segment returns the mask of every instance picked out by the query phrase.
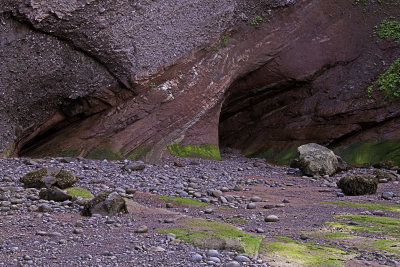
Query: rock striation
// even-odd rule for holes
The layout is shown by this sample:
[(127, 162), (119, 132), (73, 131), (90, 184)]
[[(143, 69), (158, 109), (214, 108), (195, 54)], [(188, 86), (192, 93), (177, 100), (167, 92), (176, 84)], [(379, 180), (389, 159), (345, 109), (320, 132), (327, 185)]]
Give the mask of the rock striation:
[[(391, 15), (397, 15), (397, 9), (385, 4), (378, 9), (375, 4), (357, 5), (351, 1), (283, 0), (260, 1), (226, 0), (219, 1), (203, 0), (129, 1), (125, 0), (109, 1), (79, 0), (66, 4), (62, 1), (7, 0), (0, 2), (0, 59), (4, 62), (0, 68), (0, 150), (2, 155), (49, 156), (83, 156), (96, 159), (115, 159), (128, 158), (156, 161), (169, 154), (220, 159), (219, 147), (231, 147), (251, 156), (260, 156), (289, 163), (298, 145), (314, 142), (336, 149), (345, 160), (361, 163), (385, 160), (391, 157), (398, 164), (400, 157), (386, 153), (389, 141), (392, 148), (398, 146), (400, 109), (398, 102), (389, 102), (378, 92), (369, 99), (365, 89), (400, 55), (399, 44), (391, 40), (383, 40), (374, 35), (374, 27)], [(374, 156), (359, 158), (360, 153)]]

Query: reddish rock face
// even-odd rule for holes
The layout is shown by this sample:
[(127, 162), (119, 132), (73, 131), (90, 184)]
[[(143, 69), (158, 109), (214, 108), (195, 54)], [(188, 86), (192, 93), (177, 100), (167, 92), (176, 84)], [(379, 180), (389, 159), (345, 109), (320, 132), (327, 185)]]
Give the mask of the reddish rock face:
[[(271, 1), (270, 5), (258, 6), (264, 21), (257, 21), (258, 16), (241, 1), (222, 1), (226, 8), (218, 13), (225, 25), (218, 24), (218, 19), (209, 20), (203, 15), (204, 29), (213, 25), (220, 25), (216, 31), (205, 31), (206, 37), (199, 39), (198, 45), (183, 46), (180, 56), (166, 55), (165, 63), (153, 62), (158, 68), (138, 69), (129, 51), (112, 49), (116, 39), (109, 37), (99, 43), (100, 33), (92, 37), (85, 34), (93, 25), (89, 23), (81, 30), (72, 31), (81, 18), (81, 13), (77, 12), (70, 21), (53, 21), (54, 17), (32, 21), (33, 12), (23, 10), (12, 15), (14, 20), (29, 21), (34, 29), (43, 32), (50, 32), (58, 38), (65, 38), (82, 51), (89, 51), (100, 64), (115, 80), (114, 85), (95, 93), (87, 93), (76, 100), (71, 100), (58, 109), (53, 109), (52, 116), (47, 115), (36, 121), (33, 128), (18, 136), (15, 153), (30, 156), (61, 155), (79, 155), (100, 158), (114, 158), (129, 157), (155, 161), (169, 154), (169, 145), (178, 144), (190, 154), (189, 147), (207, 145), (238, 148), (247, 154), (270, 156), (277, 151), (308, 142), (317, 142), (325, 145), (338, 146), (350, 144), (363, 138), (367, 140), (379, 138), (395, 139), (400, 137), (400, 133), (396, 125), (400, 110), (398, 102), (388, 103), (379, 93), (372, 98), (367, 98), (366, 87), (388, 67), (382, 66), (382, 59), (392, 63), (400, 54), (399, 44), (387, 45), (373, 35), (374, 26), (387, 16), (386, 12), (399, 13), (393, 8), (385, 7), (386, 11), (375, 13), (372, 6), (363, 14), (363, 7), (353, 5), (351, 1), (316, 1), (298, 1), (294, 4), (267, 12), (271, 7), (284, 5), (292, 1)], [(110, 20), (109, 24), (112, 29), (118, 22)], [(185, 38), (176, 36), (179, 42), (185, 42)], [(150, 52), (144, 41), (143, 50)], [(147, 55), (141, 54), (141, 63)], [(157, 57), (148, 56), (151, 62)], [(129, 41), (123, 40), (122, 47)], [(168, 15), (174, 19), (173, 12)]]

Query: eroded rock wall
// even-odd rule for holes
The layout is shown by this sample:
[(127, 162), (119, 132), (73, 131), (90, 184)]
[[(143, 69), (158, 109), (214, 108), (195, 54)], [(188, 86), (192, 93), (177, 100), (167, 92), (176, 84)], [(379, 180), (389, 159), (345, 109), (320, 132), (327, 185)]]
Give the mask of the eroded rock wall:
[[(372, 5), (361, 6), (349, 1), (244, 1), (240, 0), (208, 1), (123, 1), (27, 1), (4, 1), (0, 8), (4, 21), (18, 25), (18, 29), (6, 24), (4, 36), (12, 36), (22, 28), (39, 38), (52, 40), (64, 49), (59, 53), (46, 41), (39, 41), (41, 47), (51, 50), (41, 60), (49, 79), (42, 79), (41, 72), (30, 66), (26, 72), (17, 70), (16, 77), (6, 74), (13, 63), (3, 66), (1, 92), (8, 93), (23, 91), (27, 94), (44, 91), (33, 98), (12, 97), (13, 107), (23, 106), (32, 118), (21, 113), (10, 112), (15, 118), (7, 123), (7, 112), (2, 113), (4, 128), (10, 127), (12, 134), (2, 140), (3, 148), (15, 143), (13, 152), (31, 156), (59, 155), (84, 156), (95, 158), (140, 158), (153, 161), (176, 151), (195, 156), (215, 155), (220, 145), (239, 149), (248, 154), (269, 157), (290, 158), (294, 146), (311, 141), (338, 147), (354, 143), (361, 133), (366, 139), (399, 138), (400, 134), (395, 127), (399, 109), (398, 102), (388, 102), (378, 93), (372, 98), (367, 97), (366, 88), (386, 67), (381, 62), (393, 62), (400, 54), (398, 43), (379, 40), (373, 32), (375, 26), (392, 13), (396, 15), (397, 6), (383, 6), (377, 12)], [(12, 45), (2, 42), (0, 58), (12, 58)], [(27, 48), (35, 41), (26, 42), (23, 37), (16, 39), (15, 44), (26, 43), (27, 47), (19, 49), (35, 53), (39, 50)], [(33, 82), (30, 87), (15, 82), (24, 77)], [(30, 122), (30, 128), (21, 127), (23, 118)], [(62, 56), (69, 53), (81, 59)], [(66, 81), (55, 74), (67, 77)]]

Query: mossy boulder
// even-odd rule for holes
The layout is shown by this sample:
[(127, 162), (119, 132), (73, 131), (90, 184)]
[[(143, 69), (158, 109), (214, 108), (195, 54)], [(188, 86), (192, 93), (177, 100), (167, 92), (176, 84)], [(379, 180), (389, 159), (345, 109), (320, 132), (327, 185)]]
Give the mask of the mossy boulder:
[(29, 172), (21, 178), (20, 177), (19, 182), (23, 183), (25, 187), (30, 188), (39, 188), (45, 187), (45, 182), (41, 179), (47, 176), (47, 170), (44, 168), (41, 169), (36, 171)]
[(78, 180), (79, 179), (70, 172), (70, 171), (62, 169), (55, 177), (56, 177), (56, 186), (57, 186), (62, 189), (65, 189), (70, 187), (75, 184)]
[(374, 170), (374, 174), (380, 183), (381, 182), (388, 182), (393, 180), (397, 180), (398, 178), (397, 174), (396, 174), (386, 171), (381, 170), (377, 169), (379, 170)]
[(94, 214), (99, 214), (105, 216), (112, 216), (116, 215), (120, 213), (126, 213), (128, 212), (125, 200), (116, 192), (110, 193), (103, 193), (99, 194), (93, 199), (87, 203), (85, 205), (81, 213), (84, 216), (91, 216)]
[(341, 178), (339, 182), (337, 183), (338, 187), (342, 190), (345, 195), (351, 195), (355, 196), (369, 194), (375, 194), (377, 190), (379, 181), (376, 177), (372, 176), (347, 176), (342, 178)]
[(43, 168), (38, 170), (30, 172), (23, 176), (19, 181), (24, 184), (25, 187), (30, 188), (36, 188), (40, 189), (45, 187), (56, 186), (62, 189), (65, 189), (70, 187), (78, 181), (78, 178), (71, 173), (70, 171), (62, 169), (54, 168)]

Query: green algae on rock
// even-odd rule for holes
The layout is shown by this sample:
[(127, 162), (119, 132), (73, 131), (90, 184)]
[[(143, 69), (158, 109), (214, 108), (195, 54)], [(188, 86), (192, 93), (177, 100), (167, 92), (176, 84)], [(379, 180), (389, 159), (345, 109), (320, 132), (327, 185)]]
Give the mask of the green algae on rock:
[(157, 197), (163, 200), (167, 203), (173, 202), (185, 205), (202, 206), (208, 206), (208, 204), (200, 201), (188, 198), (178, 197), (159, 196), (158, 196)]
[[(374, 232), (398, 238), (400, 235), (400, 219), (391, 217), (382, 217), (367, 215), (343, 215), (336, 218), (343, 220), (338, 222), (327, 222), (326, 224), (335, 229), (339, 229), (346, 230), (352, 232)], [(349, 222), (357, 222), (355, 224)]]
[(75, 197), (80, 197), (90, 199), (94, 198), (93, 194), (89, 191), (83, 188), (79, 187), (73, 187), (65, 189), (69, 194), (70, 196)]
[(323, 204), (335, 205), (342, 206), (357, 208), (362, 207), (362, 208), (378, 210), (385, 210), (397, 212), (400, 212), (400, 204), (388, 204), (368, 203), (359, 203), (343, 201), (324, 201)]
[(54, 185), (62, 189), (70, 187), (78, 181), (78, 178), (71, 173), (71, 172), (67, 170), (54, 168), (50, 169), (43, 168), (38, 170), (30, 172), (23, 176), (19, 181), (24, 184), (25, 187), (41, 188), (46, 186), (46, 182), (43, 178), (49, 176), (53, 176), (54, 181), (49, 185)]
[(103, 159), (112, 160), (121, 160), (122, 158), (122, 157), (119, 153), (115, 153), (111, 148), (103, 146), (104, 147), (98, 147), (91, 151), (87, 156), (87, 158), (98, 160), (105, 160)]
[(162, 228), (156, 230), (166, 233), (173, 233), (180, 239), (184, 241), (189, 242), (201, 247), (213, 248), (218, 249), (235, 250), (239, 252), (244, 252), (253, 257), (258, 251), (263, 237), (246, 233), (239, 230), (234, 226), (229, 224), (216, 221), (200, 219), (184, 219), (181, 224), (183, 228)]
[(260, 248), (260, 255), (263, 260), (274, 261), (275, 266), (343, 266), (343, 261), (350, 259), (356, 256), (356, 254), (352, 253), (336, 248), (320, 245), (313, 242), (302, 242), (290, 239), (291, 238), (284, 236), (286, 237), (277, 237), (275, 241), (263, 242)]
[(339, 155), (347, 162), (353, 164), (360, 165), (368, 163), (378, 163), (385, 160), (392, 160), (396, 165), (400, 165), (400, 139), (391, 139), (393, 140), (375, 141), (368, 141), (358, 142), (346, 147), (341, 147), (337, 149)]
[(195, 157), (208, 159), (221, 160), (221, 156), (220, 154), (219, 147), (216, 145), (207, 144), (199, 145), (190, 145), (172, 144), (167, 147), (170, 154), (175, 156), (186, 157)]

